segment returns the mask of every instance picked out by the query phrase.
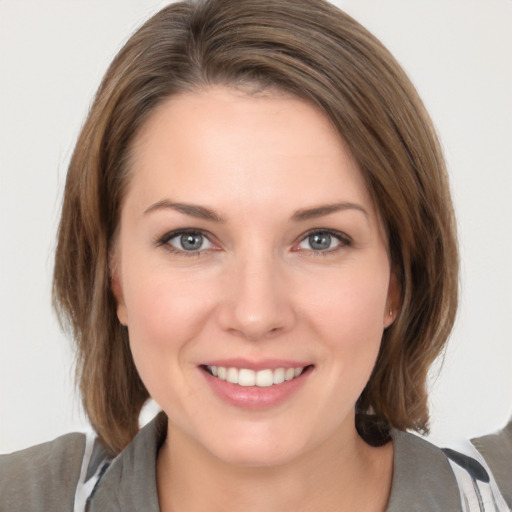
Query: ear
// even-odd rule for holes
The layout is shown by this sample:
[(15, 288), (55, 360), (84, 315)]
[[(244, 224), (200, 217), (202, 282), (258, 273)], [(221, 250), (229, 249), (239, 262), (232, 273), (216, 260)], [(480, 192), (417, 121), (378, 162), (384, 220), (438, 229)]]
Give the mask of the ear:
[(109, 256), (109, 269), (110, 273), (111, 289), (117, 304), (117, 316), (120, 323), (124, 326), (128, 326), (128, 318), (120, 277), (120, 263), (119, 258), (116, 254), (115, 248)]
[(389, 284), (388, 291), (388, 295), (385, 309), (383, 318), (383, 322), (384, 328), (388, 327), (393, 323), (397, 316), (399, 312), (401, 301), (401, 287), (397, 277), (395, 271), (391, 271)]

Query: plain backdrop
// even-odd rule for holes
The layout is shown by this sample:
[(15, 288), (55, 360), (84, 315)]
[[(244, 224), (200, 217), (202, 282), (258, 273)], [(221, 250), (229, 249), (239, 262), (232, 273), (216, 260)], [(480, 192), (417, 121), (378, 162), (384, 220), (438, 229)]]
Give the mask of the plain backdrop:
[[(0, 453), (48, 440), (68, 431), (88, 429), (73, 382), (71, 341), (61, 332), (51, 308), (50, 290), (55, 236), (67, 163), (93, 94), (111, 59), (136, 26), (168, 2), (145, 0), (78, 0), (46, 1), (0, 0)], [(459, 225), (462, 262), (460, 312), (444, 361), (434, 369), (431, 380), (432, 439), (441, 444), (457, 437), (469, 437), (492, 431), (503, 425), (512, 413), (512, 2), (508, 0), (347, 0), (336, 2), (379, 37), (403, 65), (422, 96), (438, 130), (446, 153)]]

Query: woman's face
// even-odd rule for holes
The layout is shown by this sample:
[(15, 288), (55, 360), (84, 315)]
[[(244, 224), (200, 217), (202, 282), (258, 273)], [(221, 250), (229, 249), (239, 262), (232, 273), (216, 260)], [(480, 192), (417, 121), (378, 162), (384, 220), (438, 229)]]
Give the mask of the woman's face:
[(392, 322), (390, 311), (398, 294), (391, 274), (386, 239), (358, 166), (326, 118), (309, 104), (284, 94), (249, 95), (219, 87), (172, 97), (152, 115), (134, 144), (130, 182), (122, 209), (119, 233), (112, 265), (114, 292), (118, 301), (118, 318), (128, 327), (131, 348), (138, 371), (149, 392), (168, 415), (172, 438), (186, 440), (199, 450), (229, 463), (252, 466), (282, 464), (330, 442), (355, 439), (354, 405), (369, 378), (377, 356), (384, 327)]

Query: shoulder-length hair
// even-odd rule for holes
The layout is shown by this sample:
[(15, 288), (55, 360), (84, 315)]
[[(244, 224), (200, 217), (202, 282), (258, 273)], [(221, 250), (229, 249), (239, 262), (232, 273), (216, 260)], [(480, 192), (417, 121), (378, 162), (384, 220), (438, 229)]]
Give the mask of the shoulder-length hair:
[[(392, 266), (401, 287), (400, 311), (394, 323), (385, 331), (375, 369), (356, 405), (358, 429), (364, 434), (374, 427), (428, 430), (428, 411), (426, 381), (429, 368), (442, 349), (453, 326), (457, 303), (458, 261), (455, 224), (444, 160), (432, 123), (413, 85), (399, 65), (380, 42), (351, 17), (323, 0), (207, 0), (174, 3), (160, 11), (135, 32), (112, 62), (100, 86), (74, 150), (68, 170), (56, 251), (53, 288), (55, 306), (64, 324), (71, 326), (77, 350), (77, 377), (86, 413), (103, 442), (114, 452), (120, 451), (138, 431), (138, 414), (149, 395), (136, 370), (129, 347), (127, 330), (118, 322), (110, 278), (109, 259), (129, 176), (130, 150), (139, 130), (158, 105), (174, 94), (215, 85), (283, 90), (318, 107), (342, 135), (357, 161), (387, 233)], [(371, 413), (373, 421), (361, 421)]]

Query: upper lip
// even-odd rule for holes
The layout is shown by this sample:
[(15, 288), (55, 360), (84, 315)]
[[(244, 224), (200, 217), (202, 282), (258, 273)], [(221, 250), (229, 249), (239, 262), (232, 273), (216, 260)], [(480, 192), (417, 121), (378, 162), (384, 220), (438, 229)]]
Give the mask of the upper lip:
[(257, 371), (267, 369), (274, 370), (280, 368), (303, 368), (312, 364), (309, 362), (280, 359), (250, 360), (239, 358), (231, 358), (229, 359), (223, 359), (211, 360), (201, 364), (204, 366), (213, 366), (229, 368), (246, 369)]

